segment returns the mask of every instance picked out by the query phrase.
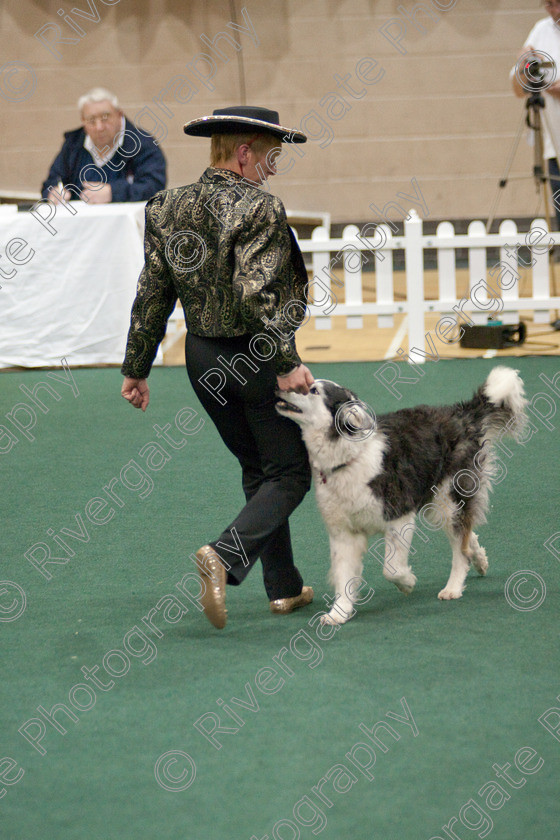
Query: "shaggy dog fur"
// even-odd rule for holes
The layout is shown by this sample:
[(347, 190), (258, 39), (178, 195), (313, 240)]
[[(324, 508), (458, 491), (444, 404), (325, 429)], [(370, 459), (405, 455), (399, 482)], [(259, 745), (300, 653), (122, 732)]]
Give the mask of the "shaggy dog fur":
[(356, 580), (361, 574), (369, 537), (377, 533), (385, 534), (384, 576), (408, 595), (417, 581), (407, 560), (417, 517), (430, 532), (443, 527), (452, 547), (452, 567), (449, 580), (437, 597), (444, 600), (461, 598), (470, 564), (482, 575), (487, 574), (488, 560), (472, 528), (484, 521), (494, 469), (492, 446), (502, 435), (519, 436), (526, 420), (523, 382), (515, 370), (502, 366), (494, 368), (471, 400), (444, 407), (419, 406), (375, 418), (371, 409), (350, 391), (328, 380), (316, 380), (306, 396), (291, 392), (278, 394), (277, 411), (300, 425), (312, 467), (318, 505), (329, 534), (331, 558), (330, 580), (336, 591), (335, 605), (323, 619), (328, 624), (342, 624), (355, 614)]

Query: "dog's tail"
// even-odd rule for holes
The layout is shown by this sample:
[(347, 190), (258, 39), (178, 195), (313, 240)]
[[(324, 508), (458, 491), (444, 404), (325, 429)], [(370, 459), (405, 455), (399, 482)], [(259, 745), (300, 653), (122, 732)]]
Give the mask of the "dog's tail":
[(516, 370), (503, 366), (493, 368), (479, 392), (492, 406), (492, 410), (486, 414), (489, 422), (489, 431), (505, 434), (519, 439), (527, 423), (526, 408), (527, 401), (524, 394), (524, 385)]

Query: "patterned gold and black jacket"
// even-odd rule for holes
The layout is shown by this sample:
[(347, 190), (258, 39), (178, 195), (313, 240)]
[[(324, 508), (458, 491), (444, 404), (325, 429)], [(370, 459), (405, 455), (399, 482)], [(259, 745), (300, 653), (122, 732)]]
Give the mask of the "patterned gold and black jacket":
[(197, 183), (157, 193), (146, 205), (145, 264), (138, 281), (137, 294), (132, 308), (131, 321), (122, 373), (132, 378), (145, 378), (149, 373), (159, 344), (164, 337), (167, 321), (179, 297), (183, 307), (187, 329), (195, 335), (206, 337), (266, 336), (270, 343), (255, 344), (263, 355), (270, 355), (277, 374), (287, 373), (301, 362), (295, 347), (294, 332), (305, 317), (307, 274), (301, 253), (289, 225), (281, 200), (251, 184), (229, 170), (208, 168)]

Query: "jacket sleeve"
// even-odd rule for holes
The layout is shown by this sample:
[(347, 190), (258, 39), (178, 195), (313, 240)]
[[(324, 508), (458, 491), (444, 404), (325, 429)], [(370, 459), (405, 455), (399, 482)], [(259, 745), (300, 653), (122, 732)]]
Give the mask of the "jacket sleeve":
[(64, 146), (53, 161), (46, 179), (43, 184), (41, 190), (41, 196), (47, 199), (50, 187), (57, 186), (60, 180), (64, 183), (65, 179), (65, 151)]
[(276, 347), (273, 362), (278, 376), (287, 373), (301, 363), (295, 344), (294, 330), (299, 327), (305, 316), (306, 299), (305, 292), (307, 277), (299, 250), (290, 233), (283, 205), (277, 198), (270, 199), (252, 215), (250, 222), (238, 237), (234, 250), (235, 260), (233, 279), (233, 292), (237, 299), (242, 320), (250, 334), (263, 334)]
[(147, 200), (166, 187), (166, 162), (162, 151), (152, 138), (143, 136), (134, 130), (134, 135), (140, 143), (140, 148), (136, 154), (128, 159), (127, 164), (123, 171), (132, 176), (133, 180), (131, 184), (126, 177), (116, 179), (110, 183), (112, 190), (112, 202), (142, 201)]
[(145, 264), (138, 281), (137, 292), (131, 313), (131, 323), (128, 335), (125, 356), (121, 371), (126, 376), (133, 378), (146, 378), (150, 371), (159, 345), (165, 334), (167, 321), (175, 306), (177, 295), (165, 257), (165, 246), (159, 223), (160, 214), (164, 212), (162, 195), (157, 195), (146, 205), (146, 221), (144, 242)]

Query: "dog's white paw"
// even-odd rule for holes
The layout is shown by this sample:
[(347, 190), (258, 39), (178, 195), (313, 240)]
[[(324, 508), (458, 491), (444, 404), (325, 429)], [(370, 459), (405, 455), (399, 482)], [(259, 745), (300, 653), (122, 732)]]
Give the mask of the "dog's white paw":
[(394, 578), (393, 581), (394, 583), (400, 591), (407, 595), (409, 595), (413, 590), (417, 581), (417, 577), (411, 572), (400, 578)]
[(449, 600), (458, 599), (462, 597), (462, 590), (455, 590), (447, 587), (443, 589), (438, 593), (438, 598), (441, 600)]
[(341, 625), (347, 622), (351, 616), (346, 617), (336, 610), (331, 610), (331, 612), (327, 614), (322, 615), (319, 622), (323, 625)]
[(471, 558), (471, 563), (480, 576), (486, 575), (489, 565), (487, 558), (486, 552), (483, 548), (479, 548)]

